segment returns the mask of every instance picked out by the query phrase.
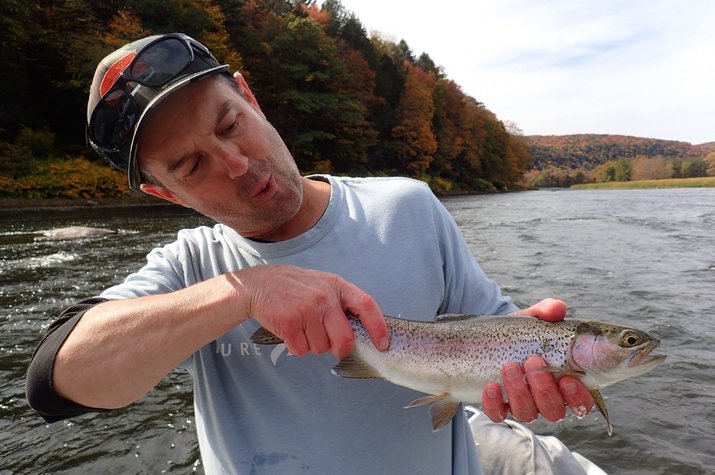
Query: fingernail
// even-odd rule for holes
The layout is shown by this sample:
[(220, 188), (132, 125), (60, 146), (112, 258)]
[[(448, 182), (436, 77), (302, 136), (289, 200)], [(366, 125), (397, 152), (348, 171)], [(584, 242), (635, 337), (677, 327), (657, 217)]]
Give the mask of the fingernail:
[(501, 397), (501, 391), (498, 390), (493, 388), (488, 388), (486, 391), (488, 399), (496, 400)]
[(523, 377), (519, 368), (514, 366), (510, 366), (505, 369), (505, 375), (508, 380), (515, 380), (520, 379)]
[(576, 383), (570, 382), (568, 383), (564, 383), (562, 387), (565, 394), (570, 395), (574, 395), (578, 392), (578, 387)]
[(384, 351), (388, 349), (389, 347), (389, 339), (386, 337), (384, 337), (379, 340), (379, 349), (382, 351)]
[(588, 409), (584, 406), (580, 406), (576, 407), (571, 407), (572, 411), (575, 415), (577, 418), (581, 419), (585, 417), (588, 413)]

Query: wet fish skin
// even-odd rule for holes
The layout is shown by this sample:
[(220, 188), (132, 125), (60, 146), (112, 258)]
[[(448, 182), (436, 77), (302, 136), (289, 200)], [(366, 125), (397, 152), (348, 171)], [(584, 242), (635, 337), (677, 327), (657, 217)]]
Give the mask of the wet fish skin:
[[(532, 317), (513, 317), (501, 316), (479, 317), (459, 314), (438, 316), (436, 322), (422, 322), (385, 316), (391, 342), (388, 350), (381, 352), (374, 347), (367, 332), (357, 317), (348, 315), (356, 337), (355, 350), (332, 369), (333, 374), (351, 378), (383, 378), (391, 382), (430, 395), (415, 400), (406, 407), (429, 404), (434, 430), (438, 430), (451, 421), (461, 403), (480, 403), (484, 384), (501, 380), (501, 367), (508, 362), (523, 363), (530, 355), (538, 355), (544, 358), (552, 372), (558, 377), (566, 374), (576, 376), (590, 389), (599, 408), (606, 419), (610, 435), (612, 429), (599, 389), (613, 383), (648, 371), (664, 360), (666, 356), (649, 356), (660, 342), (639, 329), (595, 321), (569, 320), (549, 322)], [(281, 341), (264, 329), (259, 329), (254, 336), (254, 342), (261, 344), (275, 344)]]

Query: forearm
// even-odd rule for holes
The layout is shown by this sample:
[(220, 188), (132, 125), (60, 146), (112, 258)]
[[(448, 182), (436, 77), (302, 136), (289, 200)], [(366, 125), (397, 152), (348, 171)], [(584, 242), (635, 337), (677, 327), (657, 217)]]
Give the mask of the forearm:
[(53, 386), (57, 394), (82, 405), (98, 408), (116, 408), (125, 406), (138, 399), (155, 385), (169, 372), (197, 350), (232, 328), (249, 318), (242, 302), (245, 297), (240, 280), (236, 275), (227, 274), (176, 292), (133, 299), (107, 302), (95, 306), (85, 313), (58, 352), (53, 369)]
[(389, 346), (386, 323), (378, 305), (367, 293), (333, 274), (287, 266), (265, 265), (223, 275), (172, 293), (125, 300), (107, 301), (94, 306), (81, 317), (58, 351), (52, 371), (52, 392), (75, 403), (92, 408), (116, 408), (125, 406), (138, 399), (185, 359), (203, 346), (250, 318), (255, 318), (263, 326), (283, 339), (291, 353), (297, 355), (330, 351), (338, 358), (346, 357), (352, 349), (354, 335), (345, 315), (346, 309), (359, 316), (377, 348), (384, 351)]

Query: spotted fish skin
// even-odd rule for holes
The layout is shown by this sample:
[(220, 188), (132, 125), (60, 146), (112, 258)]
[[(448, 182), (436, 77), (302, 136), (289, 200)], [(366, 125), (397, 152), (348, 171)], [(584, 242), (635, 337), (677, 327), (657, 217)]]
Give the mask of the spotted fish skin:
[[(386, 317), (390, 340), (390, 348), (384, 352), (380, 352), (372, 345), (369, 335), (358, 319), (350, 318), (356, 337), (356, 347), (353, 358), (358, 357), (374, 370), (376, 376), (418, 391), (436, 395), (447, 391), (455, 400), (471, 403), (480, 403), (484, 384), (501, 380), (501, 367), (508, 362), (522, 363), (531, 355), (541, 355), (551, 368), (567, 373), (571, 372), (568, 359), (570, 346), (580, 322), (575, 320), (566, 320), (557, 325), (531, 317), (474, 317), (462, 315), (443, 315), (435, 322), (422, 322)], [(334, 372), (347, 377), (337, 368)]]
[(385, 317), (390, 337), (390, 348), (382, 352), (374, 347), (367, 332), (357, 317), (348, 315), (356, 337), (356, 345), (352, 354), (338, 363), (333, 369), (334, 374), (345, 377), (360, 378), (380, 377), (399, 385), (432, 395), (412, 402), (407, 408), (429, 403), (434, 431), (446, 425), (456, 413), (459, 403), (481, 403), (483, 387), (488, 383), (501, 381), (501, 368), (508, 362), (524, 363), (531, 355), (540, 355), (546, 362), (549, 370), (557, 377), (568, 374), (578, 377), (590, 390), (599, 409), (606, 419), (609, 435), (613, 432), (605, 404), (599, 392), (599, 388), (648, 371), (664, 360), (665, 356), (648, 356), (661, 342), (639, 329), (596, 321), (570, 320), (550, 322), (527, 316), (501, 316), (479, 317), (459, 314), (438, 316), (436, 322), (421, 322), (389, 317)]
[[(332, 373), (346, 378), (380, 378), (429, 395), (411, 402), (407, 408), (428, 404), (434, 431), (447, 425), (457, 412), (460, 403), (480, 403), (484, 386), (488, 383), (501, 381), (501, 368), (508, 362), (523, 364), (529, 356), (538, 355), (545, 359), (549, 370), (557, 377), (568, 374), (578, 377), (590, 390), (599, 409), (607, 421), (610, 436), (612, 428), (599, 388), (648, 371), (663, 361), (666, 356), (650, 354), (661, 342), (642, 331), (634, 328), (597, 321), (569, 320), (550, 322), (527, 316), (480, 316), (456, 314), (441, 315), (432, 323), (385, 316), (390, 342), (389, 348), (383, 352), (376, 349), (358, 317), (348, 313), (348, 319), (355, 333), (355, 344), (353, 352), (333, 367)], [(282, 341), (261, 327), (252, 337), (256, 344), (276, 344)]]

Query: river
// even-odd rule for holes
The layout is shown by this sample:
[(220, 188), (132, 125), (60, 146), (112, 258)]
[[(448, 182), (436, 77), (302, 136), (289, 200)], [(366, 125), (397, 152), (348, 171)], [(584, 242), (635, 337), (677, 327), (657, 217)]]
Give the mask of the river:
[[(715, 466), (715, 288), (715, 189), (663, 189), (659, 190), (559, 190), (444, 198), (444, 203), (456, 219), (480, 265), (523, 307), (546, 297), (559, 297), (569, 304), (569, 318), (594, 318), (635, 325), (650, 332), (663, 341), (660, 352), (669, 355), (665, 363), (648, 374), (603, 389), (616, 433), (609, 438), (602, 417), (595, 412), (580, 420), (570, 416), (555, 425), (539, 420), (531, 426), (536, 432), (555, 436), (611, 474), (710, 474)], [(0, 474), (68, 473), (73, 474), (203, 473), (195, 434), (190, 379), (184, 372), (173, 372), (140, 402), (111, 414), (93, 414), (47, 425), (27, 407), (24, 395), (24, 373), (34, 347), (59, 310), (81, 297), (94, 295), (140, 266), (150, 248), (172, 241), (179, 228), (211, 223), (191, 212), (171, 205), (122, 208), (0, 212)], [(100, 238), (66, 241), (35, 240), (41, 230), (70, 226), (96, 226), (120, 231)]]

